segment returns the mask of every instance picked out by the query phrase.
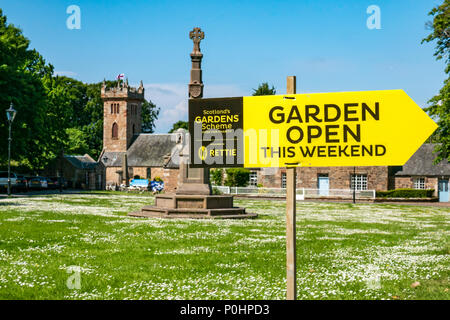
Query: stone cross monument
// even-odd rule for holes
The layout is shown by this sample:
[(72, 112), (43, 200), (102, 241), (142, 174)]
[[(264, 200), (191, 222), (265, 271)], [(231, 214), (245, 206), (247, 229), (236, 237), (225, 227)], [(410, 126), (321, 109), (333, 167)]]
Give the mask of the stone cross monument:
[[(188, 164), (189, 162), (189, 145), (185, 145), (181, 154), (180, 155), (180, 169), (177, 194), (192, 195), (211, 195), (211, 189), (209, 175), (209, 169), (203, 168), (190, 168)], [(189, 33), (189, 37), (193, 40), (194, 46), (192, 53), (190, 54), (191, 58), (192, 66), (190, 74), (189, 93), (189, 98), (196, 99), (203, 97), (203, 88), (201, 64), (203, 56), (200, 50), (200, 41), (204, 39), (204, 33), (200, 28), (196, 27)]]
[[(206, 218), (217, 219), (232, 219), (253, 218), (258, 215), (254, 213), (246, 213), (245, 208), (233, 207), (233, 195), (212, 195), (209, 177), (209, 169), (203, 168), (190, 168), (189, 165), (189, 139), (183, 137), (184, 146), (180, 152), (179, 177), (177, 190), (175, 194), (159, 194), (155, 196), (155, 204), (143, 207), (140, 211), (128, 213), (130, 216), (145, 217), (176, 218), (193, 218), (202, 219)], [(204, 32), (199, 28), (194, 28), (189, 35), (194, 43), (194, 48), (191, 54), (192, 67), (191, 72), (191, 77), (189, 85), (189, 97), (192, 99), (198, 99), (203, 97), (203, 90), (201, 62), (203, 56), (200, 50), (200, 42), (204, 37)]]

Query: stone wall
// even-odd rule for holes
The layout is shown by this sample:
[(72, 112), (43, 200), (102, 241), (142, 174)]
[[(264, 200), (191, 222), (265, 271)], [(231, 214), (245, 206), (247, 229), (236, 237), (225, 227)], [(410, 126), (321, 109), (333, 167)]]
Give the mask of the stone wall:
[[(129, 171), (133, 174), (128, 178), (133, 179), (133, 176), (139, 175), (142, 178), (152, 180), (156, 177), (160, 177), (164, 182), (165, 187), (165, 191), (170, 193), (175, 191), (177, 186), (178, 181), (178, 177), (179, 169), (172, 169), (157, 167), (150, 168), (150, 176), (147, 176), (147, 171), (148, 167), (131, 167)], [(113, 184), (120, 185), (119, 178), (117, 171), (123, 169), (120, 167), (107, 167), (105, 175), (106, 179), (106, 185)]]
[[(135, 177), (133, 176), (138, 176), (142, 179), (150, 179), (152, 174), (148, 175), (149, 171), (151, 172), (152, 169), (148, 167), (132, 167), (131, 169), (132, 175), (130, 175), (130, 179), (132, 179)], [(151, 170), (148, 170), (149, 169)]]
[[(297, 188), (318, 188), (318, 175), (328, 175), (329, 179), (329, 189), (350, 189), (351, 185), (351, 176), (353, 173), (353, 167), (306, 167), (304, 168), (297, 168)], [(367, 175), (368, 183), (368, 189), (381, 190), (387, 190), (389, 181), (388, 167), (356, 167), (356, 174), (363, 174)], [(286, 168), (265, 168), (261, 169), (253, 169), (258, 171), (258, 182), (264, 186), (262, 187), (275, 188), (280, 188), (282, 185), (282, 175), (286, 172)]]
[[(127, 102), (118, 100), (106, 100), (104, 103), (104, 119), (103, 142), (103, 146), (109, 151), (125, 152), (127, 149), (128, 138), (126, 110)], [(118, 126), (118, 137), (113, 139), (112, 135), (112, 127), (115, 122)], [(119, 113), (111, 113), (111, 104), (119, 104)]]
[(155, 177), (160, 177), (164, 182), (164, 188), (165, 192), (169, 193), (173, 193), (176, 189), (177, 188), (178, 180), (179, 169), (172, 169), (164, 168), (158, 167), (160, 168), (151, 168), (151, 178), (153, 181)]
[(107, 167), (105, 171), (105, 179), (106, 185), (120, 185), (121, 183), (121, 181), (119, 181), (119, 176), (117, 173), (118, 170), (121, 170), (121, 167)]
[[(420, 177), (402, 176), (398, 176), (394, 177), (394, 179), (395, 184), (394, 185), (395, 189), (409, 188), (413, 189), (414, 187), (414, 182), (415, 178), (419, 178)], [(435, 189), (434, 196), (438, 196), (438, 178), (436, 177), (422, 177), (425, 178), (425, 189)]]

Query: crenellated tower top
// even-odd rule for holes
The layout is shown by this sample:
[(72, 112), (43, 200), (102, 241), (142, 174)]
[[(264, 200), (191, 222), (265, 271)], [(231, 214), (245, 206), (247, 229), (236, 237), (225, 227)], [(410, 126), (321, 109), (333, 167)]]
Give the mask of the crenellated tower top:
[(101, 95), (102, 99), (113, 99), (115, 98), (122, 99), (143, 101), (144, 99), (144, 91), (145, 91), (142, 80), (140, 81), (140, 85), (138, 88), (130, 87), (128, 83), (128, 78), (123, 82), (119, 81), (117, 87), (106, 87), (106, 80), (104, 80), (101, 89)]

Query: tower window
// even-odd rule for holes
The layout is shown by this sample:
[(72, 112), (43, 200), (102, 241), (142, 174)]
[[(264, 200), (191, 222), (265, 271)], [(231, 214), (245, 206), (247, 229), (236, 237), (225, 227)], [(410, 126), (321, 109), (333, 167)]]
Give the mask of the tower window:
[(117, 123), (113, 123), (112, 128), (112, 138), (114, 139), (118, 139), (118, 127)]
[(120, 111), (120, 105), (118, 103), (114, 103), (110, 105), (111, 109), (111, 114), (118, 114)]

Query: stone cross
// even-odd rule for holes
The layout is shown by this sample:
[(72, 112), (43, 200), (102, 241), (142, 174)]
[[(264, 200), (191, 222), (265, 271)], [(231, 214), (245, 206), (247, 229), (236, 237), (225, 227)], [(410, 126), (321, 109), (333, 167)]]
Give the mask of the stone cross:
[(191, 39), (192, 39), (194, 43), (194, 47), (193, 52), (200, 52), (200, 41), (204, 39), (204, 33), (200, 28), (196, 27), (189, 33), (190, 40)]
[[(209, 169), (203, 168), (189, 168), (189, 146), (186, 144), (179, 156), (183, 157), (180, 161), (180, 168), (178, 185), (176, 193), (182, 195), (211, 195), (211, 190), (209, 173)], [(189, 85), (189, 97), (193, 99), (198, 99), (203, 97), (203, 88), (201, 62), (203, 55), (200, 51), (200, 42), (204, 37), (204, 32), (202, 32), (200, 28), (196, 27), (189, 33), (189, 38), (193, 40), (194, 44), (194, 51), (190, 54), (192, 63), (191, 73), (191, 77)]]

